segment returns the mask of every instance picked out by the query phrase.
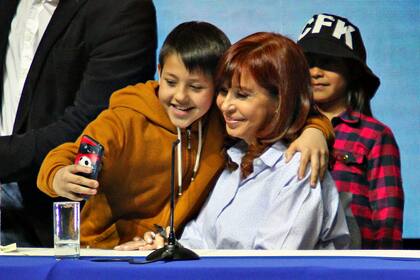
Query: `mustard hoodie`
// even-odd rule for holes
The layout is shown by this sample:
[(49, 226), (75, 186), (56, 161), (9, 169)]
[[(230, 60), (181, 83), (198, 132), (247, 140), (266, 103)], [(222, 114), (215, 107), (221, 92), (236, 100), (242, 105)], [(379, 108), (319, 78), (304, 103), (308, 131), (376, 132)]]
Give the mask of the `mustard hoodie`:
[[(153, 224), (167, 225), (169, 221), (169, 207), (171, 156), (172, 143), (177, 139), (177, 130), (168, 117), (157, 96), (158, 82), (150, 81), (145, 84), (129, 86), (114, 93), (111, 98), (109, 108), (101, 113), (98, 118), (88, 125), (83, 133), (92, 137), (104, 146), (103, 168), (98, 179), (99, 183), (98, 193), (88, 199), (82, 210), (81, 217), (81, 245), (99, 248), (112, 248), (118, 244), (129, 241), (136, 236), (143, 236), (144, 232), (154, 229)], [(224, 159), (222, 152), (224, 127), (217, 110), (214, 106), (204, 118), (203, 127), (203, 144), (199, 169), (194, 181), (190, 181), (197, 152), (197, 124), (192, 125), (191, 134), (187, 138), (186, 131), (182, 131), (182, 147), (183, 195), (177, 198), (175, 209), (175, 228), (182, 226), (198, 212), (206, 198), (218, 174), (224, 168)], [(66, 143), (52, 150), (45, 159), (39, 172), (37, 184), (42, 191), (51, 196), (57, 196), (52, 187), (53, 178), (59, 169), (73, 163), (80, 142), (80, 138), (74, 143)]]

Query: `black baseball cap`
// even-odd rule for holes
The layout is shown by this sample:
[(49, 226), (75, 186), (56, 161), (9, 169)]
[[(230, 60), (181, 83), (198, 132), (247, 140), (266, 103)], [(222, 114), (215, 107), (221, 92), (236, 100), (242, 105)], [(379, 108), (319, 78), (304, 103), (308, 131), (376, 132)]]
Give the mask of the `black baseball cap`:
[(373, 97), (380, 84), (380, 80), (366, 64), (366, 50), (358, 27), (352, 24), (348, 19), (338, 16), (330, 14), (316, 14), (308, 21), (300, 35), (297, 43), (302, 47), (305, 53), (316, 54), (321, 54), (336, 57), (350, 59), (356, 62), (360, 67), (362, 81), (369, 98)]

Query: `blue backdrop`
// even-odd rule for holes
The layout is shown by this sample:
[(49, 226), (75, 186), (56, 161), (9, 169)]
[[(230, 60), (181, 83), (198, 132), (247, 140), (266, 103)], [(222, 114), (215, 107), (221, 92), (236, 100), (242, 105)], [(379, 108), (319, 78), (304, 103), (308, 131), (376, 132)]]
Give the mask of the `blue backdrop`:
[(221, 28), (229, 37), (233, 43), (246, 35), (259, 31), (270, 31), (282, 33), (295, 40), (306, 22), (312, 15), (322, 12), (336, 14), (350, 19), (361, 31), (368, 53), (368, 65), (381, 79), (381, 85), (372, 102), (373, 114), (392, 129), (399, 145), (401, 154), (403, 183), (405, 193), (404, 238), (420, 238), (420, 192), (417, 188), (419, 181), (417, 172), (420, 168), (420, 100), (418, 90), (420, 46), (420, 0), (393, 1), (363, 0), (332, 1), (308, 0), (293, 1), (257, 0), (156, 0), (155, 4), (157, 11), (159, 39), (159, 46), (170, 31), (179, 23), (192, 20), (201, 20), (210, 22)]

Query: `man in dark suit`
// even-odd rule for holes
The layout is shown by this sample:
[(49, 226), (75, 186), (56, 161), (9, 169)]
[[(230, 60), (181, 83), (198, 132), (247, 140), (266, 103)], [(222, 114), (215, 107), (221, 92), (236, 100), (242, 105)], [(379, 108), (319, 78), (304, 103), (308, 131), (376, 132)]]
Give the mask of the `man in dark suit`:
[[(155, 55), (157, 43), (155, 7), (151, 1), (135, 0), (41, 0), (41, 5), (55, 6), (50, 19), (36, 49), (26, 76), (23, 80), (21, 93), (11, 134), (0, 136), (0, 180), (12, 199), (2, 191), (3, 198), (2, 217), (3, 245), (16, 241), (19, 246), (52, 246), (52, 201), (37, 190), (36, 183), (38, 169), (47, 153), (53, 148), (67, 141), (74, 141), (80, 134), (86, 125), (96, 117), (107, 105), (112, 92), (126, 85), (153, 79), (155, 71)], [(12, 22), (18, 15), (20, 5), (29, 5), (22, 0), (0, 0), (0, 78), (4, 79), (0, 86), (1, 102), (4, 102), (4, 92), (7, 67), (12, 68), (6, 59), (10, 46), (10, 34), (14, 28)], [(15, 190), (20, 190), (20, 194), (13, 194)], [(26, 23), (26, 28), (33, 28)]]

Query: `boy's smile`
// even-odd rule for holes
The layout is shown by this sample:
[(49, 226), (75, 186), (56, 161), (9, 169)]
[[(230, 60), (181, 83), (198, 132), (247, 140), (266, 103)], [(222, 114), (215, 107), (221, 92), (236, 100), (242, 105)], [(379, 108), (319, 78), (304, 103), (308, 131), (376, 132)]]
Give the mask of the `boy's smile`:
[(172, 113), (180, 117), (184, 117), (188, 115), (188, 112), (192, 110), (195, 107), (188, 107), (171, 103), (170, 106), (171, 106), (170, 109), (174, 112)]
[(159, 98), (161, 103), (164, 107), (172, 123), (179, 128), (186, 128), (207, 113), (213, 102), (214, 90), (213, 78), (199, 71), (189, 72), (179, 56), (175, 54), (170, 54), (165, 60), (163, 67), (158, 66), (159, 72)]

